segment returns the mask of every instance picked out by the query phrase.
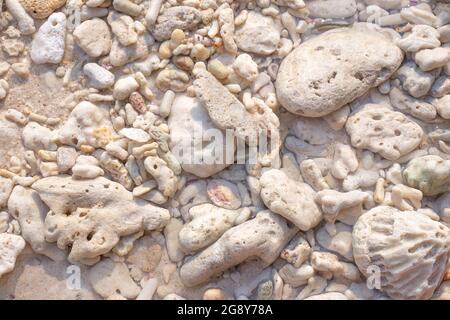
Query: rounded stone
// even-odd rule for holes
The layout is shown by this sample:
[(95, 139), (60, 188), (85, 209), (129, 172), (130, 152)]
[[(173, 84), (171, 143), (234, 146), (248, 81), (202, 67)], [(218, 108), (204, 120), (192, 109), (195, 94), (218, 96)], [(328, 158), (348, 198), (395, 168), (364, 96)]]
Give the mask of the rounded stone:
[(364, 28), (346, 28), (331, 30), (307, 41), (299, 46), (286, 57), (281, 64), (276, 81), (276, 92), (281, 105), (289, 111), (296, 114), (308, 117), (322, 117), (338, 109), (363, 95), (370, 89), (377, 86), (388, 79), (399, 67), (403, 59), (403, 53), (392, 41), (378, 32)]

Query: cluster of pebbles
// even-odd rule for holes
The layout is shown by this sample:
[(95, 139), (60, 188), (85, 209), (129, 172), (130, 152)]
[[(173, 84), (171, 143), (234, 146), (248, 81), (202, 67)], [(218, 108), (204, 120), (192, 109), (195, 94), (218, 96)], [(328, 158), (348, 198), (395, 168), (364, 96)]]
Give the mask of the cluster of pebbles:
[[(450, 299), (450, 1), (435, 0), (0, 0), (0, 299), (252, 299)], [(185, 161), (176, 150), (196, 142), (201, 146), (194, 151), (200, 156), (230, 147), (224, 140), (192, 134), (212, 131), (230, 134), (237, 144), (262, 144), (258, 134), (265, 131), (271, 139), (270, 150), (253, 162), (231, 150), (231, 161)]]

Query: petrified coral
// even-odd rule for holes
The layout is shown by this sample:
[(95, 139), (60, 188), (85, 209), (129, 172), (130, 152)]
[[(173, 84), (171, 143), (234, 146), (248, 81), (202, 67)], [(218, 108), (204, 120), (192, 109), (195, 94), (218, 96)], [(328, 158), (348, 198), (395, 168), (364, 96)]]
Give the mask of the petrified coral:
[(268, 211), (258, 212), (257, 217), (232, 228), (226, 232), (212, 245), (186, 262), (180, 269), (180, 275), (181, 279), (186, 286), (194, 286), (204, 282), (226, 270), (250, 258), (258, 258), (263, 265), (270, 265), (278, 256), (281, 250), (296, 232), (296, 228), (290, 227), (282, 217)]
[(388, 39), (376, 31), (344, 28), (340, 28), (326, 32), (302, 44), (288, 55), (281, 63), (276, 82), (277, 94), (280, 104), (293, 113), (309, 117), (318, 117), (326, 115), (336, 110), (364, 94), (372, 87), (377, 86), (391, 76), (401, 64), (403, 57), (402, 51)]
[(260, 180), (261, 184), (261, 197), (266, 205), (275, 213), (279, 214), (293, 223), (302, 230), (306, 231), (316, 226), (322, 220), (322, 213), (314, 201), (314, 191), (307, 184), (289, 179), (282, 171), (274, 169), (264, 172)]
[(378, 105), (369, 104), (349, 118), (346, 125), (346, 129), (351, 138), (352, 145), (357, 148), (365, 148), (377, 153), (389, 160), (395, 160), (404, 155), (414, 150), (420, 143), (423, 135), (423, 131), (421, 127), (407, 118), (401, 113), (392, 111), (386, 107)]
[(192, 207), (189, 211), (192, 220), (183, 226), (179, 233), (179, 239), (181, 247), (187, 252), (194, 252), (209, 245), (218, 239), (226, 231), (232, 227), (246, 221), (250, 216), (250, 211), (247, 207), (240, 210), (230, 210), (222, 208), (209, 204), (203, 204)]
[(362, 213), (362, 204), (369, 199), (369, 193), (356, 190), (344, 193), (333, 190), (323, 190), (317, 193), (316, 198), (317, 203), (320, 205), (324, 214), (324, 219), (328, 222), (333, 223), (337, 220), (343, 221), (347, 223), (353, 224)]
[(268, 106), (263, 106), (261, 111), (253, 114), (247, 111), (242, 103), (227, 90), (212, 74), (205, 70), (200, 70), (195, 74), (194, 88), (197, 96), (204, 104), (213, 123), (222, 129), (233, 129), (236, 137), (247, 142), (254, 147), (258, 146), (258, 139), (261, 133), (272, 136), (276, 142), (270, 151), (269, 157), (273, 159), (278, 156), (279, 142), (279, 128), (279, 120)]
[(111, 298), (112, 296), (117, 294), (125, 298), (134, 298), (140, 293), (140, 289), (133, 281), (129, 274), (127, 266), (122, 262), (115, 262), (110, 259), (104, 259), (91, 268), (88, 272), (88, 279), (96, 292), (104, 298)]
[(45, 221), (45, 239), (50, 242), (56, 242), (59, 248), (69, 250), (69, 260), (90, 264), (97, 262), (102, 254), (109, 252), (119, 241), (120, 237), (129, 235), (142, 230), (148, 231), (164, 227), (169, 219), (169, 212), (165, 209), (156, 207), (142, 200), (133, 200), (133, 196), (121, 185), (101, 177), (91, 180), (74, 180), (69, 176), (57, 176), (39, 180), (32, 185), (33, 189), (37, 191), (41, 199), (50, 209)]
[(353, 230), (353, 249), (355, 261), (359, 269), (366, 277), (377, 274), (380, 282), (381, 290), (395, 299), (425, 299), (430, 298), (442, 279), (446, 268), (450, 243), (449, 238), (450, 230), (442, 224), (432, 220), (428, 217), (413, 211), (400, 211), (392, 207), (380, 206), (371, 210), (360, 217)]
[(45, 255), (55, 261), (61, 261), (65, 256), (64, 252), (61, 251), (52, 244), (45, 241), (45, 231), (44, 220), (49, 208), (40, 200), (38, 193), (34, 190), (29, 188), (25, 188), (21, 186), (16, 186), (13, 190), (8, 202), (8, 210), (12, 216), (18, 220), (21, 228), (21, 233), (24, 238), (30, 245), (35, 252), (41, 254)]
[(163, 13), (158, 16), (155, 26), (152, 29), (152, 33), (157, 41), (161, 41), (169, 39), (173, 30), (175, 29), (190, 30), (194, 28), (198, 25), (201, 20), (200, 12), (196, 9), (192, 7), (188, 6), (176, 6), (164, 10)]
[(33, 18), (38, 19), (44, 19), (51, 15), (55, 10), (63, 6), (66, 2), (66, 0), (20, 0), (20, 2), (25, 9)]

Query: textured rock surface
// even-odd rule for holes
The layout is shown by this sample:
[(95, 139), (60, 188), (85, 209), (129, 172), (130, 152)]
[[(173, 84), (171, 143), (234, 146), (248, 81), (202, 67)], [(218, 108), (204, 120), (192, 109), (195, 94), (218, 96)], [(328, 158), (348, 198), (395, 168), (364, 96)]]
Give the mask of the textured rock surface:
[(190, 222), (184, 225), (179, 234), (179, 242), (185, 252), (194, 252), (211, 244), (218, 239), (219, 239), (222, 234), (235, 225), (245, 222), (250, 216), (250, 211), (247, 207), (240, 210), (231, 210), (225, 209), (209, 204), (204, 204), (192, 207), (189, 211), (189, 213), (192, 218)]
[(419, 146), (423, 136), (423, 130), (419, 125), (409, 119), (401, 113), (393, 111), (384, 106), (369, 104), (349, 118), (346, 125), (346, 129), (351, 138), (352, 145), (357, 148), (368, 149), (379, 154), (389, 160), (395, 160), (404, 155), (412, 151)]
[(322, 220), (322, 213), (314, 201), (314, 191), (309, 185), (289, 179), (282, 171), (273, 169), (265, 172), (261, 177), (261, 197), (268, 208), (274, 212), (279, 214), (296, 225), (301, 231), (306, 231), (316, 226)]
[(262, 55), (266, 55), (270, 54), (276, 50), (280, 39), (281, 25), (277, 23), (270, 17), (251, 11), (248, 16), (244, 24), (236, 29), (235, 34), (236, 44), (241, 50)]
[(41, 199), (51, 209), (45, 220), (45, 237), (48, 242), (55, 242), (62, 249), (66, 249), (70, 245), (69, 260), (90, 264), (98, 261), (100, 255), (107, 253), (119, 242), (121, 236), (125, 236), (143, 230), (150, 230), (163, 228), (170, 218), (167, 209), (156, 207), (142, 200), (133, 200), (133, 196), (123, 186), (102, 177), (91, 180), (74, 180), (69, 176), (58, 176), (39, 180), (31, 187), (38, 192)]
[(197, 26), (201, 20), (200, 12), (196, 9), (189, 6), (179, 6), (175, 7), (172, 7), (164, 10), (162, 14), (159, 15), (155, 25), (152, 29), (152, 33), (156, 40), (161, 41), (166, 40), (170, 38), (171, 34), (174, 29), (191, 30)]
[(376, 32), (345, 28), (329, 31), (303, 43), (286, 57), (280, 65), (276, 85), (278, 98), (282, 106), (292, 113), (310, 117), (318, 117), (327, 115), (366, 93), (370, 88), (375, 87), (386, 80), (395, 72), (402, 62), (403, 54), (400, 49), (387, 38)]
[(38, 64), (51, 63), (55, 64), (61, 62), (63, 57), (65, 48), (66, 16), (62, 13), (53, 13), (48, 19), (40, 28), (34, 37), (31, 47), (30, 55), (34, 63)]
[(16, 186), (11, 195), (8, 202), (8, 209), (11, 215), (12, 215), (19, 221), (22, 235), (36, 253), (44, 255), (55, 261), (61, 261), (65, 259), (65, 253), (52, 244), (45, 241), (45, 230), (44, 221), (49, 209), (41, 200), (37, 192), (29, 188), (25, 188), (21, 186)]
[(62, 6), (66, 3), (66, 0), (20, 0), (20, 2), (25, 9), (33, 18), (38, 19), (44, 19), (51, 15), (54, 11)]
[(259, 258), (263, 265), (269, 265), (276, 259), (283, 248), (296, 232), (296, 228), (289, 227), (284, 219), (268, 211), (258, 213), (256, 217), (231, 229), (226, 232), (212, 245), (186, 262), (180, 270), (180, 276), (184, 284), (188, 286), (194, 286), (202, 283), (230, 268), (250, 258)]
[(22, 251), (25, 247), (25, 242), (23, 238), (17, 235), (5, 233), (1, 233), (0, 236), (0, 278), (5, 274), (10, 272), (14, 269), (17, 257)]
[[(279, 120), (270, 108), (266, 105), (262, 106), (261, 110), (256, 113), (251, 113), (247, 111), (243, 104), (224, 87), (212, 74), (205, 70), (199, 71), (194, 82), (194, 89), (198, 98), (202, 101), (213, 123), (218, 127), (222, 129), (231, 129), (237, 138), (247, 142), (253, 146), (257, 146), (260, 133), (273, 136), (276, 139), (279, 135), (278, 129), (279, 125)], [(272, 146), (271, 157), (275, 152), (278, 153), (278, 145)]]
[[(184, 170), (203, 178), (210, 176), (226, 168), (228, 165), (223, 156), (212, 164), (208, 162), (208, 157), (218, 151), (223, 151), (223, 145), (215, 140), (209, 142), (207, 138), (203, 138), (203, 134), (209, 130), (218, 130), (209, 117), (207, 112), (198, 99), (182, 95), (175, 98), (168, 121), (171, 136), (170, 145), (171, 150), (178, 158)], [(192, 145), (192, 139), (200, 140), (204, 140), (203, 144), (199, 143)], [(195, 159), (201, 161), (196, 163)]]
[(400, 211), (391, 207), (381, 206), (371, 210), (360, 217), (353, 231), (353, 251), (356, 264), (362, 273), (366, 276), (370, 275), (374, 268), (378, 268), (381, 276), (381, 290), (396, 299), (425, 299), (430, 298), (442, 279), (445, 271), (450, 247), (449, 238), (450, 230), (442, 224), (432, 220), (428, 217), (413, 211)]

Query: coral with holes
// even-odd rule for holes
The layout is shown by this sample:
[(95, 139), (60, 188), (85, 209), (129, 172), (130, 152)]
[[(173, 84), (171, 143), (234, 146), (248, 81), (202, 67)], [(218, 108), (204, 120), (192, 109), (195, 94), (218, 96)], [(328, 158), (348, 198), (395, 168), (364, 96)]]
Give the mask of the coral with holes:
[(385, 206), (379, 206), (362, 215), (354, 227), (352, 236), (354, 259), (360, 271), (367, 277), (372, 276), (371, 279), (379, 282), (382, 291), (395, 299), (427, 299), (431, 297), (434, 291), (440, 283), (445, 273), (450, 245), (450, 230), (444, 225), (423, 214), (413, 211), (400, 211), (394, 208)]
[(359, 111), (349, 117), (346, 126), (346, 130), (351, 138), (351, 143), (355, 148), (362, 149), (367, 149), (380, 155), (389, 160), (395, 160), (417, 148), (422, 140), (423, 134), (422, 128), (417, 124), (408, 119), (405, 115), (399, 112), (395, 112), (383, 105), (368, 104)]
[(24, 8), (33, 18), (38, 19), (44, 19), (51, 15), (55, 10), (63, 6), (66, 2), (66, 0), (20, 0), (20, 2)]
[(69, 176), (63, 175), (41, 179), (33, 184), (32, 188), (38, 192), (40, 198), (50, 209), (45, 220), (45, 239), (50, 242), (56, 242), (57, 246), (70, 252), (68, 258), (72, 262), (80, 262), (86, 264), (93, 264), (99, 261), (101, 255), (108, 253), (119, 241), (121, 237), (144, 231), (149, 231), (162, 228), (168, 223), (170, 216), (168, 210), (154, 206), (144, 200), (134, 200), (132, 193), (128, 191), (121, 185), (102, 177), (90, 180), (74, 180)]
[(354, 27), (350, 28), (330, 30), (302, 44), (288, 55), (281, 63), (278, 74), (276, 84), (277, 96), (282, 106), (293, 113), (309, 117), (321, 117), (333, 112), (366, 93), (370, 88), (375, 87), (385, 81), (397, 70), (403, 59), (403, 53), (392, 41), (381, 34), (369, 29), (365, 30)]
[(85, 144), (95, 147), (103, 147), (113, 140), (115, 132), (110, 121), (108, 112), (103, 108), (97, 106), (87, 101), (83, 101), (76, 106), (72, 111), (67, 120), (58, 132), (59, 142), (64, 144), (71, 145), (78, 147)]

